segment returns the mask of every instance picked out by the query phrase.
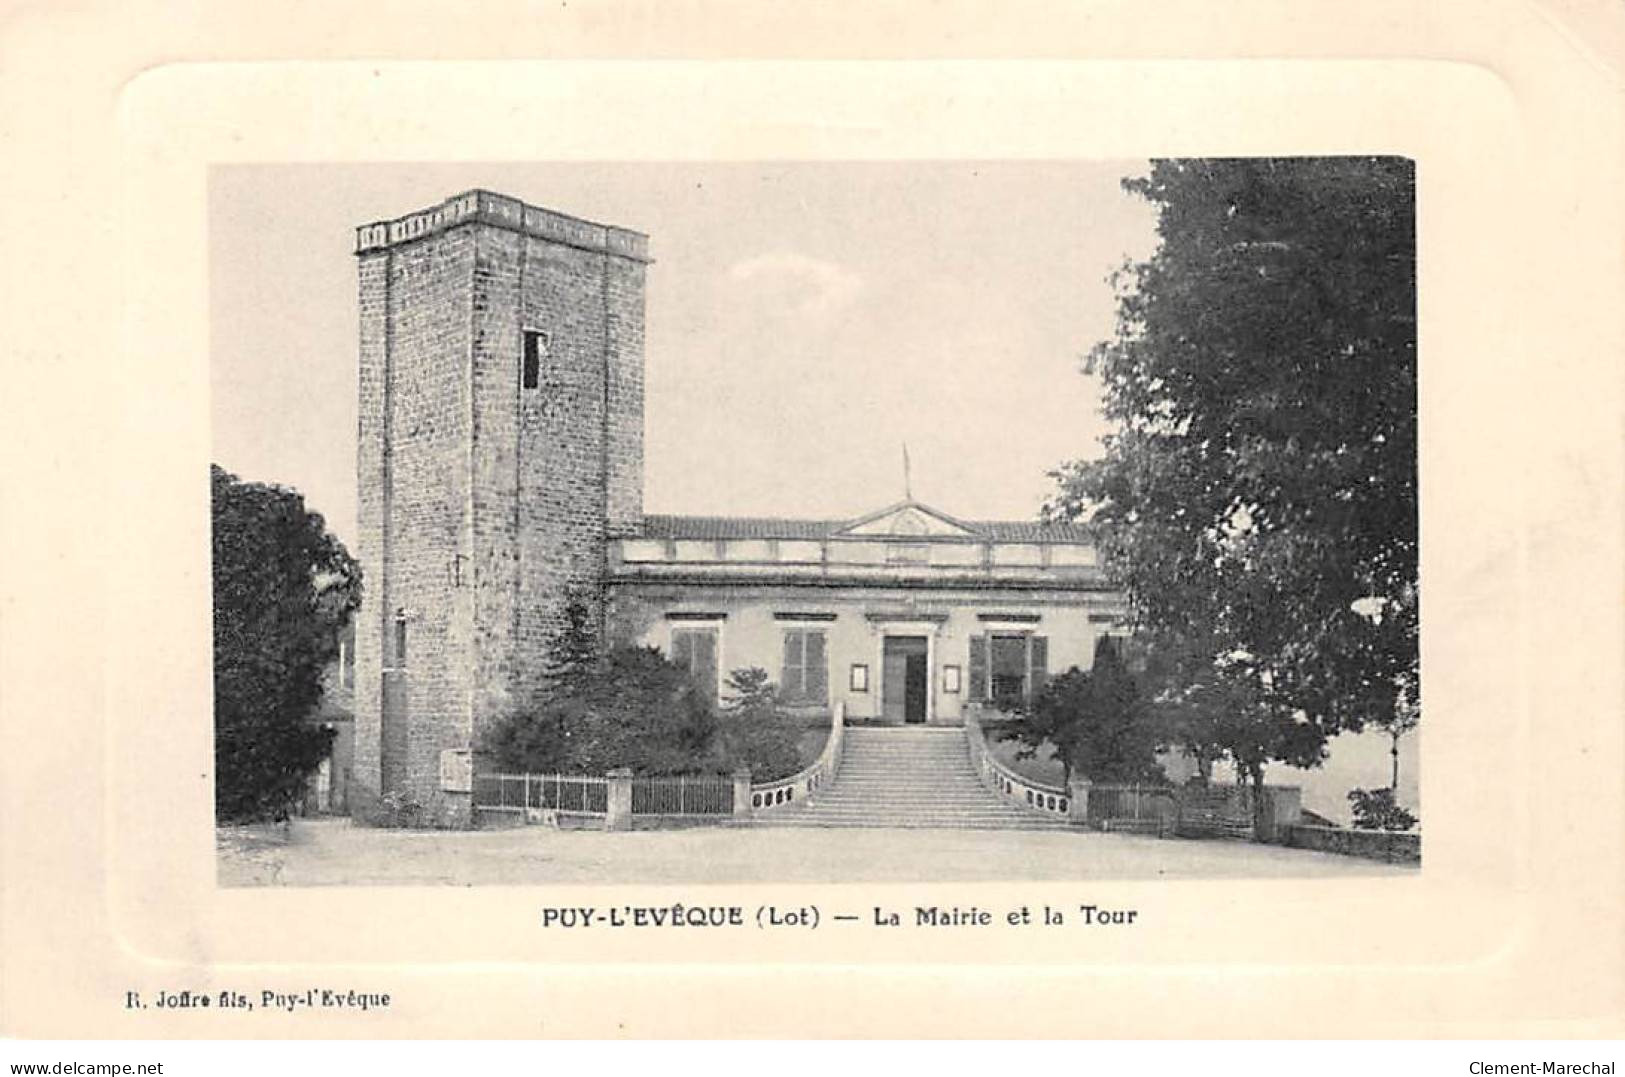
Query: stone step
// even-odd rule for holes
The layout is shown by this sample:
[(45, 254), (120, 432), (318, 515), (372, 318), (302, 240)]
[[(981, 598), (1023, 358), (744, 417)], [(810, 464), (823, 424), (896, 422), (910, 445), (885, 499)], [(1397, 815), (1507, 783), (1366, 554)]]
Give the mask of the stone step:
[(1027, 818), (1019, 813), (967, 810), (961, 811), (935, 810), (918, 807), (899, 807), (891, 810), (852, 807), (840, 810), (814, 810), (803, 813), (795, 813), (786, 817), (802, 817), (815, 819), (868, 821), (876, 825), (883, 825), (890, 819), (905, 820), (973, 821), (1006, 820), (1021, 821)]
[(981, 790), (942, 791), (932, 790), (900, 791), (855, 791), (850, 788), (836, 788), (821, 790), (812, 797), (816, 802), (829, 802), (835, 800), (848, 800), (856, 802), (874, 803), (892, 801), (929, 802), (950, 799), (972, 802), (1003, 802)]
[(954, 766), (928, 764), (915, 767), (885, 768), (842, 767), (837, 776), (839, 779), (872, 778), (877, 779), (909, 777), (926, 779), (938, 776), (971, 780), (976, 780), (977, 776), (974, 771), (962, 765)]
[(842, 767), (905, 767), (926, 763), (953, 766), (970, 767), (968, 755), (907, 757), (877, 757), (848, 754), (843, 761)]
[(889, 782), (906, 782), (926, 787), (941, 785), (957, 784), (982, 788), (981, 782), (972, 771), (905, 771), (894, 773), (873, 773), (867, 772), (849, 773), (842, 771), (835, 780), (854, 785), (877, 785)]
[(849, 767), (907, 767), (925, 764), (969, 768), (971, 763), (967, 754), (957, 754), (950, 756), (909, 757), (873, 756), (850, 753), (846, 753), (843, 758), (842, 769)]
[(813, 794), (825, 798), (832, 796), (849, 796), (853, 798), (874, 799), (897, 795), (904, 799), (913, 798), (930, 798), (934, 796), (967, 796), (984, 799), (992, 795), (978, 785), (888, 785), (843, 785), (838, 781), (833, 785), (820, 790)]
[(815, 793), (813, 799), (754, 816), (750, 825), (796, 827), (946, 829), (1066, 829), (1066, 818), (1013, 804), (987, 789), (972, 766), (963, 728), (848, 729), (841, 764), (833, 782)]
[(936, 805), (951, 806), (956, 808), (1002, 802), (983, 796), (963, 796), (948, 798), (921, 796), (910, 797), (906, 796), (873, 797), (861, 796), (840, 796), (825, 794), (814, 798), (812, 802), (814, 806), (858, 805), (873, 806), (878, 809), (898, 805)]
[[(978, 812), (906, 811), (880, 812), (851, 810), (841, 812), (827, 811), (793, 812), (783, 815), (783, 819), (826, 819), (835, 822), (867, 822), (875, 827), (883, 827), (889, 819), (910, 820), (917, 822), (1000, 822), (1047, 822), (1043, 817), (1032, 819), (1019, 812), (982, 811)], [(1062, 828), (1068, 823), (1057, 815), (1048, 821)]]
[(988, 796), (988, 792), (980, 783), (972, 781), (960, 782), (937, 782), (916, 780), (904, 781), (877, 780), (873, 781), (859, 780), (844, 782), (838, 780), (832, 788), (839, 788), (869, 794), (879, 794), (889, 790), (903, 790), (922, 793), (963, 791), (975, 793)]
[(854, 773), (873, 772), (934, 772), (974, 773), (968, 759), (960, 757), (952, 759), (916, 760), (900, 761), (881, 761), (854, 759), (844, 760), (840, 769), (842, 773), (849, 771)]
[(936, 796), (957, 796), (961, 798), (988, 799), (988, 792), (979, 785), (950, 786), (932, 785), (909, 786), (895, 785), (862, 786), (854, 785), (835, 785), (825, 789), (819, 789), (815, 795), (825, 799), (831, 796), (849, 796), (854, 799), (870, 799), (893, 798), (911, 799), (932, 798)]
[(1065, 826), (1065, 819), (1057, 815), (1045, 815), (995, 807), (955, 809), (925, 807), (921, 806), (901, 807), (894, 811), (884, 811), (854, 805), (836, 808), (818, 805), (809, 809), (782, 809), (778, 812), (763, 814), (762, 819), (803, 817), (808, 818), (872, 820), (879, 823), (892, 818), (955, 820), (999, 820), (1052, 821)]
[(848, 767), (903, 768), (927, 765), (954, 766), (968, 768), (970, 763), (967, 755), (931, 757), (870, 757), (858, 755), (847, 755), (842, 764), (842, 770)]
[(872, 778), (877, 779), (910, 777), (924, 780), (939, 777), (978, 781), (976, 772), (962, 763), (955, 764), (927, 763), (917, 766), (889, 768), (858, 767), (848, 768), (843, 766), (837, 775), (837, 779)]
[(1070, 830), (1066, 822), (1013, 818), (962, 820), (918, 819), (906, 817), (878, 817), (867, 819), (848, 819), (812, 816), (779, 817), (756, 820), (754, 824), (792, 828), (907, 829), (1020, 830)]

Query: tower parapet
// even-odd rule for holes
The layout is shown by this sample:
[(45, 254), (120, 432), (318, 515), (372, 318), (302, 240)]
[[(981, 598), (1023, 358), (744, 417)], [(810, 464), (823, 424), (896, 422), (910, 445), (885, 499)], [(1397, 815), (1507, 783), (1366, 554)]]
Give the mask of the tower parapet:
[(599, 224), (479, 188), (448, 198), (440, 204), (393, 219), (370, 223), (356, 227), (355, 253), (360, 254), (421, 239), (467, 222), (483, 223), (592, 252), (609, 254), (649, 263), (647, 234), (619, 227)]

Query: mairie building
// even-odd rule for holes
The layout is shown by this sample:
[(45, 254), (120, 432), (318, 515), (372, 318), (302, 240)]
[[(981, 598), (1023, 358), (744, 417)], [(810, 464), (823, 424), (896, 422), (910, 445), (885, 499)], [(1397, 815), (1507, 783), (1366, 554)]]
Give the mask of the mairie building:
[(787, 705), (814, 716), (841, 704), (850, 723), (959, 725), (967, 706), (1029, 698), (1053, 673), (1090, 664), (1098, 636), (1121, 631), (1122, 606), (1079, 528), (1061, 524), (963, 519), (910, 498), (846, 520), (655, 515), (643, 513), (644, 294), (652, 268), (648, 237), (475, 189), (404, 217), (363, 225), (356, 232), (359, 296), (358, 549), (365, 585), (354, 641), (354, 755), (351, 804), (376, 796), (415, 804), (442, 826), (470, 824), (469, 780), (483, 732), (540, 678), (571, 601), (585, 601), (610, 642), (655, 645), (680, 664), (715, 698), (734, 669), (766, 668)]

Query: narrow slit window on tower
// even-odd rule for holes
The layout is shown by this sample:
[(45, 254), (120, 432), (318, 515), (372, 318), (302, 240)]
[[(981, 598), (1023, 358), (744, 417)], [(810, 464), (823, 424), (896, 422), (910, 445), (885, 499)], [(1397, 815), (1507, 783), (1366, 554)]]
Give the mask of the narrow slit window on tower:
[(523, 334), (522, 385), (523, 389), (535, 389), (539, 387), (541, 360), (547, 349), (547, 338), (541, 331), (525, 330)]
[(395, 634), (394, 647), (395, 668), (405, 669), (407, 654), (407, 618), (403, 615), (397, 615), (394, 625)]

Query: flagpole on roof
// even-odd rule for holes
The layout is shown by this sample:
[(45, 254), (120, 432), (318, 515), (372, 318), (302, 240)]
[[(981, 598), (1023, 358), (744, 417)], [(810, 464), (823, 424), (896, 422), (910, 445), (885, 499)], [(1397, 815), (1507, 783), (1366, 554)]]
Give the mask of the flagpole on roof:
[(906, 440), (902, 444), (903, 473), (905, 490), (905, 501), (912, 502), (911, 482), (909, 457)]

